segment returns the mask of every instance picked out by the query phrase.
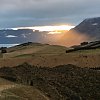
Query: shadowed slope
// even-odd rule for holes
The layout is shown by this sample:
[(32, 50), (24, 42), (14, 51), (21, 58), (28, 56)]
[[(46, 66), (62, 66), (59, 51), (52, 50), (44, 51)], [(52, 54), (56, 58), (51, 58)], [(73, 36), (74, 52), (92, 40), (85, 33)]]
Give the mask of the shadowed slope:
[[(95, 70), (87, 68), (80, 68), (76, 66), (72, 65), (63, 65), (52, 68), (40, 68), (26, 64), (22, 64), (24, 65), (17, 66), (9, 69), (13, 71), (14, 74), (13, 77), (16, 77), (16, 82), (28, 85), (30, 85), (38, 89), (43, 92), (43, 94), (49, 98), (51, 100), (85, 100), (83, 99), (91, 100), (91, 99), (95, 100), (99, 100), (100, 98), (100, 72), (99, 70)], [(4, 75), (6, 79), (7, 76), (8, 78), (8, 74), (9, 72), (9, 76), (10, 75), (9, 71), (5, 70), (5, 68), (1, 68), (0, 71), (0, 76)]]

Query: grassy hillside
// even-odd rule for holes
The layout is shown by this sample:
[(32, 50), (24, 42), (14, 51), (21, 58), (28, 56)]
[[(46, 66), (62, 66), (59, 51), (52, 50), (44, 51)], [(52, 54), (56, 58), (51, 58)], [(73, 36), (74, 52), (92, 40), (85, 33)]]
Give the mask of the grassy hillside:
[(30, 86), (28, 86), (20, 84), (15, 83), (15, 82), (10, 81), (6, 80), (8, 79), (0, 78), (0, 100), (48, 100), (48, 97), (45, 96), (43, 92), (42, 94), (42, 91), (39, 90), (34, 87)]
[[(44, 99), (42, 100), (100, 100), (100, 71), (87, 68), (82, 68), (72, 65), (63, 65), (52, 68), (40, 68), (26, 64), (25, 64), (11, 68), (1, 68), (0, 71), (0, 76), (4, 78), (11, 80), (9, 81), (14, 81), (11, 79), (15, 78), (14, 82), (21, 83), (28, 86), (22, 86), (17, 88), (11, 89), (8, 92), (12, 93), (18, 96), (14, 96), (16, 97), (20, 96), (21, 98), (23, 100), (22, 98), (27, 98), (30, 100), (39, 100), (37, 99), (35, 99), (35, 97), (37, 98), (37, 94), (39, 98), (40, 97), (42, 96)], [(32, 99), (33, 97), (34, 99)], [(18, 100), (20, 100), (19, 98)], [(32, 87), (29, 87), (30, 86)]]
[(35, 88), (30, 86), (21, 85), (13, 88), (12, 88), (2, 91), (0, 98), (0, 100), (49, 100), (48, 97), (45, 96), (42, 92)]
[(3, 56), (3, 58), (9, 58), (14, 57), (27, 55), (36, 54), (52, 54), (65, 53), (65, 51), (67, 48), (63, 46), (53, 45), (42, 44), (36, 43), (31, 43), (33, 44), (22, 46), (24, 45), (20, 45), (13, 47), (7, 49), (8, 53), (5, 53)]
[(18, 85), (15, 84), (15, 83), (2, 78), (0, 78), (0, 100), (5, 100), (3, 99), (2, 98), (2, 92), (7, 90), (8, 89), (12, 88)]
[(96, 67), (100, 66), (100, 60), (99, 62), (100, 56), (99, 57), (100, 53), (100, 49), (99, 48), (95, 49), (84, 50), (80, 50), (72, 52), (66, 53), (66, 50), (70, 50), (71, 49), (63, 46), (54, 45), (42, 44), (36, 43), (32, 43), (26, 44), (28, 43), (24, 44), (23, 44), (16, 46), (8, 48), (7, 51), (8, 53), (1, 54), (0, 59), (0, 67), (6, 66), (10, 66), (12, 67), (23, 63), (26, 62), (32, 65), (39, 66), (45, 67), (44, 66), (48, 67), (52, 67), (60, 65), (72, 64), (76, 65), (80, 67)]

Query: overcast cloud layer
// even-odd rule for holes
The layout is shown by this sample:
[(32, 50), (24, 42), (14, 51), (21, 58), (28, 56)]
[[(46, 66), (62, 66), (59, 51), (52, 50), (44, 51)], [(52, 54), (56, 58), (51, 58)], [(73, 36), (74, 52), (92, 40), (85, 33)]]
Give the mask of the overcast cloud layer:
[(52, 25), (65, 24), (69, 23), (70, 24), (75, 25), (79, 23), (84, 19), (90, 17), (100, 17), (100, 0), (0, 0), (0, 27), (3, 28), (14, 27), (27, 26), (44, 25)]

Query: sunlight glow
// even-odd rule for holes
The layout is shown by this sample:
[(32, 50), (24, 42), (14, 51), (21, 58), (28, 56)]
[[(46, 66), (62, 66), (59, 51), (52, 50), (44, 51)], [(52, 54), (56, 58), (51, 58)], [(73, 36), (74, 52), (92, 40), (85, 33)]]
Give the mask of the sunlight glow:
[(15, 28), (11, 28), (16, 30), (19, 29), (30, 29), (42, 31), (56, 31), (69, 30), (72, 28), (74, 28), (74, 26), (66, 25), (61, 25), (57, 26), (41, 26), (27, 27), (23, 27)]
[(63, 32), (59, 31), (52, 31), (48, 32), (48, 34), (61, 34)]

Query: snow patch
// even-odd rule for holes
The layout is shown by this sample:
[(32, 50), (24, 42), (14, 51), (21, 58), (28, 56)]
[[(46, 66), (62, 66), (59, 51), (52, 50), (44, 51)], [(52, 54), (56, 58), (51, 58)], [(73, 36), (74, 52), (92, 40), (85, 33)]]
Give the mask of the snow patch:
[(98, 23), (94, 23), (91, 25), (98, 25)]
[(18, 36), (12, 35), (8, 35), (5, 37), (9, 38), (13, 38)]
[(30, 35), (33, 33), (28, 33)]
[(20, 44), (0, 44), (0, 47), (10, 47), (15, 46)]
[(25, 34), (23, 34), (21, 35), (25, 38), (27, 38)]

